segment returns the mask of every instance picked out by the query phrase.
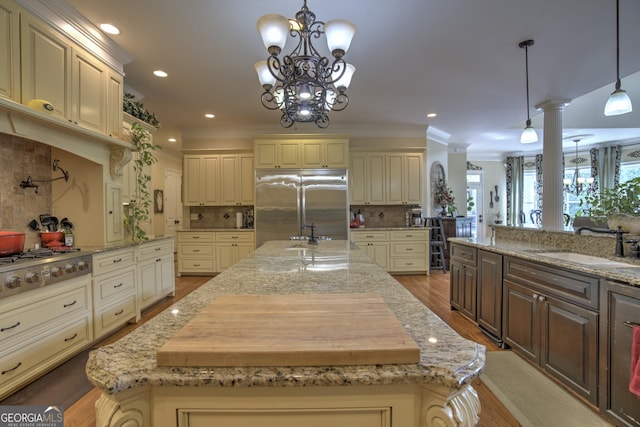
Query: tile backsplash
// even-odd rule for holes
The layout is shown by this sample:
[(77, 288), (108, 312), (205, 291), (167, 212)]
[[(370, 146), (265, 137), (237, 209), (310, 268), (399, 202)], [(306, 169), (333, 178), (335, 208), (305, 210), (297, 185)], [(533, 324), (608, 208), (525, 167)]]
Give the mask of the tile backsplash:
[(405, 213), (410, 210), (413, 206), (397, 205), (350, 205), (350, 211), (355, 214), (357, 214), (359, 210), (361, 214), (364, 215), (366, 227), (405, 227)]
[(39, 241), (39, 235), (28, 227), (28, 223), (33, 219), (38, 219), (39, 215), (45, 213), (51, 213), (52, 201), (51, 183), (38, 183), (38, 193), (35, 192), (35, 188), (20, 188), (20, 183), (30, 176), (33, 181), (51, 180), (52, 174), (52, 168), (51, 147), (47, 145), (11, 135), (0, 133), (0, 229), (26, 233), (25, 242), (25, 248), (29, 248)]
[[(189, 220), (190, 228), (194, 229), (213, 228), (223, 228), (236, 229), (236, 213), (240, 212), (244, 213), (248, 211), (253, 210), (253, 206), (192, 206), (190, 209), (190, 216)], [(190, 219), (194, 216), (198, 217), (198, 219)]]

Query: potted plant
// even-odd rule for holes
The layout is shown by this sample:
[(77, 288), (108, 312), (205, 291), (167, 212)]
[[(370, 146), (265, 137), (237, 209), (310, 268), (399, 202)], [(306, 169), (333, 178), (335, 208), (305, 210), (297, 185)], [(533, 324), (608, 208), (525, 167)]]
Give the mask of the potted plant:
[(137, 154), (134, 158), (133, 163), (136, 184), (135, 199), (129, 206), (129, 214), (125, 221), (125, 226), (130, 230), (133, 242), (137, 243), (148, 240), (147, 234), (141, 226), (142, 223), (149, 220), (150, 207), (152, 204), (151, 194), (148, 187), (152, 177), (148, 174), (149, 169), (157, 160), (152, 152), (160, 147), (152, 144), (150, 132), (143, 127), (140, 123), (136, 122), (132, 124), (130, 133), (131, 139), (137, 148)]
[(581, 211), (592, 218), (603, 217), (607, 218), (608, 228), (615, 229), (620, 225), (625, 231), (635, 234), (640, 234), (640, 176), (619, 184), (611, 188), (607, 188), (600, 191), (592, 191), (587, 193), (580, 201)]

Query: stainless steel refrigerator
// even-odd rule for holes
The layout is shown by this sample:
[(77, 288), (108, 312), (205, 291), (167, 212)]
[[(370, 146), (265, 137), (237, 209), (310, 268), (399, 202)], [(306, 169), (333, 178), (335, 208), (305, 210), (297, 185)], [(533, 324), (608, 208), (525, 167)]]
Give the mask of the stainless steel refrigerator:
[(255, 227), (257, 247), (270, 240), (288, 240), (293, 236), (309, 235), (311, 231), (309, 226), (314, 224), (316, 236), (325, 236), (335, 239), (347, 239), (349, 219), (347, 170), (322, 169), (318, 170), (280, 169), (256, 171)]

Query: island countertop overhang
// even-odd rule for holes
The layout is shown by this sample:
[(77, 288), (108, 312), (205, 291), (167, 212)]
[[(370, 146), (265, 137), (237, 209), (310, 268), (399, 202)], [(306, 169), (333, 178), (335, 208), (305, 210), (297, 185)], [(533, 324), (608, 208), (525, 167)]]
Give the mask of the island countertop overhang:
[[(128, 335), (116, 342), (92, 352), (87, 365), (87, 374), (93, 384), (106, 393), (112, 394), (136, 387), (155, 386), (231, 387), (342, 386), (408, 384), (436, 384), (455, 389), (469, 383), (480, 374), (485, 362), (485, 347), (461, 337), (358, 249), (345, 241), (323, 241), (317, 246), (305, 246), (286, 241), (268, 243)], [(177, 332), (196, 314), (218, 295), (234, 294), (315, 293), (366, 292), (379, 294), (421, 348), (421, 363), (404, 365), (368, 365), (315, 367), (207, 368), (157, 367), (155, 358), (156, 350)]]

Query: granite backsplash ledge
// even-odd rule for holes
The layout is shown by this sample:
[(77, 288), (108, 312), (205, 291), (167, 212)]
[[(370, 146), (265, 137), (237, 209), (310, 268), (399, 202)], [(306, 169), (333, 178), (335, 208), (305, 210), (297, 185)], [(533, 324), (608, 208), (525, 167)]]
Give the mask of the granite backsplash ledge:
[[(616, 239), (615, 234), (603, 234), (584, 231), (579, 235), (572, 231), (558, 231), (535, 228), (514, 227), (506, 226), (495, 226), (495, 235), (497, 239), (526, 242), (528, 243), (554, 247), (557, 249), (594, 256), (605, 257), (613, 257), (615, 253)], [(624, 243), (624, 250), (625, 255), (629, 255), (629, 248), (630, 244)], [(633, 239), (638, 239), (638, 236), (632, 236), (625, 233), (624, 240)]]

